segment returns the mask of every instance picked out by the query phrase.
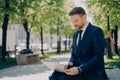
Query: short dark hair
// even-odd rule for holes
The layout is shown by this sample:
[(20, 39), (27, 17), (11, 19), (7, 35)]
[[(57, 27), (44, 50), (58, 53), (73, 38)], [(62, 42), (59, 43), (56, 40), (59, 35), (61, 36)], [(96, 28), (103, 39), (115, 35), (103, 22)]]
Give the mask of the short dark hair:
[(86, 15), (86, 14), (85, 10), (81, 7), (77, 7), (73, 8), (69, 13), (69, 16), (76, 14)]

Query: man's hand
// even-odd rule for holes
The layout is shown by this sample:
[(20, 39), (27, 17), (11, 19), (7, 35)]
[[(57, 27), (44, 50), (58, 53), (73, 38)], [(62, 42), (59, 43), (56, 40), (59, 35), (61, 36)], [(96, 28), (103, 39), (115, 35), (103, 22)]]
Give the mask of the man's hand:
[(73, 67), (69, 69), (67, 69), (63, 72), (65, 72), (65, 74), (70, 75), (77, 75), (79, 72), (77, 67)]
[(67, 69), (73, 66), (73, 64), (74, 63), (70, 62), (69, 63), (65, 65), (64, 69)]

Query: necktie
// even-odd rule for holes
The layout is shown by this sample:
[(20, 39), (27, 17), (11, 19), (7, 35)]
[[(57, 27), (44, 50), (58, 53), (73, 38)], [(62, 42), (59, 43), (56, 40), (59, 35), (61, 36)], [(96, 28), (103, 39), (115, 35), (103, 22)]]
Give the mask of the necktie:
[(79, 29), (78, 34), (79, 38), (78, 36), (78, 42), (77, 46), (81, 44), (81, 40), (82, 32), (84, 31), (80, 30)]

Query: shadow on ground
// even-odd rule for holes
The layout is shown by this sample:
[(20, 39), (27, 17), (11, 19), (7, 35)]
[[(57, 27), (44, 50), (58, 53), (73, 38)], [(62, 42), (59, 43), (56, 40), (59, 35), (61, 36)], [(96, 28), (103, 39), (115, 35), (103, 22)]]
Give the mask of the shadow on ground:
[(22, 76), (27, 75), (36, 74), (44, 72), (51, 70), (49, 69), (44, 65), (40, 62), (39, 62), (37, 63), (26, 65), (15, 66), (13, 67), (1, 70), (0, 71), (0, 78), (7, 77), (11, 77)]
[[(30, 75), (35, 74), (45, 73), (46, 72), (47, 73), (51, 70), (42, 63), (41, 62), (42, 60), (38, 62), (33, 64), (25, 65), (20, 65), (8, 68), (1, 70), (0, 71), (0, 78), (9, 77), (25, 76), (28, 75), (26, 76)], [(53, 62), (57, 62), (68, 61), (69, 59), (69, 55), (68, 57), (69, 54), (65, 56), (59, 55), (55, 56), (54, 58), (54, 56), (50, 58), (46, 59), (43, 60), (45, 61)]]

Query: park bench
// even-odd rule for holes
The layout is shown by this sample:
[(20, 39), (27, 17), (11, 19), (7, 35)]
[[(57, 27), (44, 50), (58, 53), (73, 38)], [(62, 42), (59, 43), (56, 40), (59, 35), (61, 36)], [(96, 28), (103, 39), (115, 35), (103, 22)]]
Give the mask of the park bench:
[(29, 64), (34, 63), (39, 61), (39, 54), (16, 54), (16, 58), (17, 62), (18, 65)]
[(113, 68), (115, 69), (106, 69), (107, 77), (108, 75), (109, 80), (120, 80), (120, 69), (119, 69)]

